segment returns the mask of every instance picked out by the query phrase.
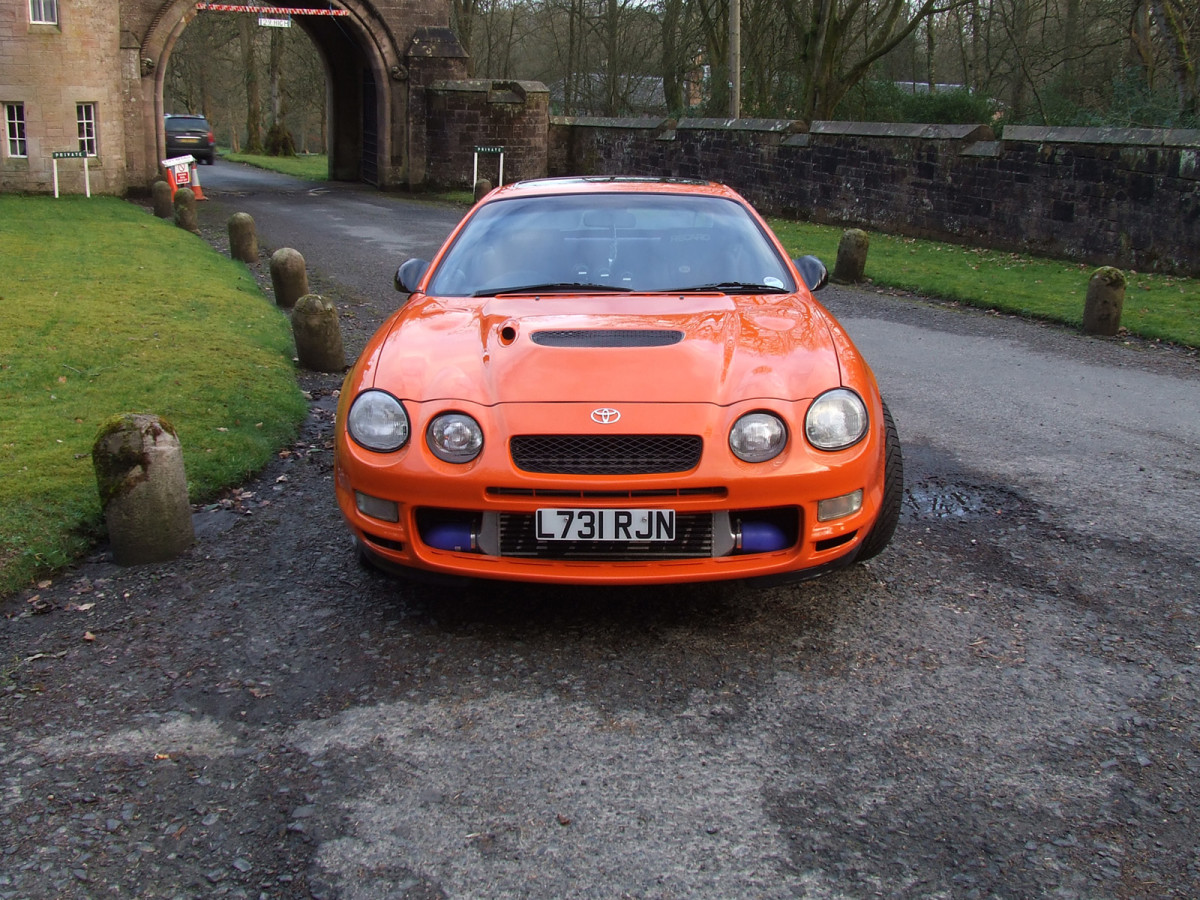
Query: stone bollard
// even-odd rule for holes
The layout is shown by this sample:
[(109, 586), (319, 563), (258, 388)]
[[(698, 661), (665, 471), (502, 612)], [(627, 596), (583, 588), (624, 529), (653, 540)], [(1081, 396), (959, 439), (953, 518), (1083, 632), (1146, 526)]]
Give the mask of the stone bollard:
[(304, 258), (299, 252), (291, 248), (281, 248), (274, 252), (270, 259), (269, 268), (277, 305), (284, 308), (292, 308), (300, 298), (309, 293), (307, 277)]
[(189, 188), (184, 187), (177, 190), (174, 199), (174, 221), (177, 226), (194, 233), (199, 233), (197, 221), (195, 193)]
[(230, 254), (232, 258), (250, 264), (257, 263), (259, 255), (259, 249), (255, 224), (252, 216), (246, 213), (239, 212), (232, 215), (227, 223), (230, 245)]
[(869, 245), (869, 236), (861, 229), (850, 229), (845, 231), (839, 245), (832, 281), (843, 284), (853, 284), (863, 281)]
[(298, 300), (292, 315), (292, 325), (299, 363), (306, 369), (323, 372), (341, 372), (346, 366), (342, 337), (336, 306), (317, 294), (307, 294)]
[(169, 183), (161, 179), (154, 182), (152, 189), (153, 210), (156, 217), (165, 219), (173, 217), (173, 204), (171, 187)]
[(493, 189), (492, 183), (486, 179), (480, 179), (475, 182), (474, 189), (474, 200), (476, 203)]
[(93, 464), (114, 560), (119, 566), (168, 561), (188, 549), (195, 541), (181, 447), (171, 424), (153, 415), (128, 414), (113, 418), (103, 426), (92, 447)]
[(1126, 280), (1122, 271), (1116, 267), (1105, 266), (1096, 270), (1089, 280), (1083, 316), (1083, 330), (1085, 334), (1112, 336), (1117, 334), (1120, 324), (1126, 287)]

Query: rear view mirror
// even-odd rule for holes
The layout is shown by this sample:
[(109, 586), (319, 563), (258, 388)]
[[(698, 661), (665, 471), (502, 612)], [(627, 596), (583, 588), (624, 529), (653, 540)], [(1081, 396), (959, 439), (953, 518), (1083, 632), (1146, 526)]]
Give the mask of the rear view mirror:
[(429, 267), (429, 261), (414, 258), (408, 260), (401, 265), (395, 274), (394, 285), (396, 290), (410, 294), (414, 292)]
[(828, 271), (825, 266), (817, 257), (809, 255), (792, 260), (810, 291), (815, 292), (823, 288), (828, 282), (829, 278)]

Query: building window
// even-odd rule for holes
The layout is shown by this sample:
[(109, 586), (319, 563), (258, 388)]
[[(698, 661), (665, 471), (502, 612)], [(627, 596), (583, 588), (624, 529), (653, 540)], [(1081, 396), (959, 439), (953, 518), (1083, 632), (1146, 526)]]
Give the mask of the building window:
[(24, 103), (5, 103), (5, 112), (7, 144), (8, 156), (13, 157), (27, 158), (27, 151)]
[(30, 24), (58, 24), (58, 9), (57, 0), (30, 0)]
[(97, 156), (96, 123), (96, 103), (81, 103), (77, 104), (78, 150), (85, 153), (90, 157)]

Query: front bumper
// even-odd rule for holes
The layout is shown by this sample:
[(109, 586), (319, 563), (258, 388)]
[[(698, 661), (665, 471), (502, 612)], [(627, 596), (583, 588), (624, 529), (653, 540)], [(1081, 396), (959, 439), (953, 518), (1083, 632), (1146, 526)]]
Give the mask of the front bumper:
[[(703, 405), (622, 404), (624, 432), (701, 434), (704, 443), (699, 463), (688, 471), (668, 474), (605, 475), (530, 473), (513, 465), (506, 436), (564, 431), (563, 422), (575, 423), (577, 432), (612, 433), (589, 419), (593, 404), (516, 404), (484, 410), (460, 403), (405, 404), (412, 421), (413, 440), (399, 451), (386, 455), (365, 450), (347, 438), (339, 416), (335, 469), (337, 499), (348, 526), (371, 556), (391, 566), (469, 578), (588, 584), (645, 584), (771, 577), (786, 580), (814, 575), (850, 561), (877, 516), (883, 492), (883, 432), (877, 408), (867, 437), (851, 449), (830, 454), (811, 449), (793, 426), (788, 448), (777, 459), (761, 464), (744, 463), (732, 455), (726, 443), (729, 428), (740, 415), (759, 408), (775, 411), (789, 423), (801, 423), (806, 404), (754, 401), (727, 407)], [(537, 509), (673, 509), (679, 527), (676, 541), (652, 543), (540, 541), (533, 524)], [(452, 408), (474, 416), (485, 427), (485, 450), (469, 465), (451, 465), (434, 458), (421, 441), (429, 419)], [(818, 502), (862, 491), (862, 506), (854, 513), (829, 522), (818, 521)]]

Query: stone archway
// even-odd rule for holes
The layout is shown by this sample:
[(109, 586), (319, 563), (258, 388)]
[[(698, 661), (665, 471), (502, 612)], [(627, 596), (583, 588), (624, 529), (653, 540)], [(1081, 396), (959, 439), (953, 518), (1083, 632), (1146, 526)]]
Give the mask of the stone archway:
[[(466, 56), (448, 29), (449, 0), (432, 0), (403, 15), (388, 3), (385, 13), (369, 0), (341, 0), (335, 4), (290, 0), (291, 6), (313, 8), (336, 6), (348, 14), (343, 16), (299, 15), (293, 18), (313, 42), (325, 67), (328, 96), (328, 141), (331, 177), (340, 180), (364, 180), (385, 189), (420, 184), (424, 179), (423, 137), (414, 141), (413, 133), (424, 134), (424, 86), (437, 78), (462, 77)], [(218, 12), (197, 12), (195, 0), (122, 0), (122, 48), (126, 55), (125, 72), (130, 108), (127, 112), (126, 166), (130, 185), (151, 183), (157, 175), (164, 154), (163, 117), (163, 87), (171, 51), (181, 34), (197, 15), (222, 14)], [(136, 41), (136, 60), (128, 59)], [(140, 36), (135, 29), (143, 22)]]

